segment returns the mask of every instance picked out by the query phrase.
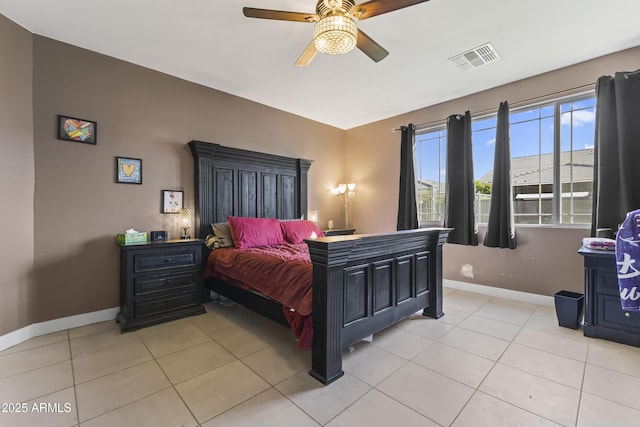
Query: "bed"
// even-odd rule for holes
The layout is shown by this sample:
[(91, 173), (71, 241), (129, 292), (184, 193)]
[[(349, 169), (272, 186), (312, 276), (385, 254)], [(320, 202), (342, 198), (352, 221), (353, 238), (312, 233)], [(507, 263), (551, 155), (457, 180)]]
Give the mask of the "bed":
[[(311, 345), (311, 375), (325, 385), (342, 377), (342, 352), (351, 345), (421, 310), (426, 317), (438, 318), (442, 316), (442, 247), (451, 229), (434, 228), (386, 233), (323, 237), (306, 240), (312, 267), (312, 307), (313, 341)], [(292, 219), (306, 217), (308, 172), (313, 161), (232, 148), (201, 141), (190, 141), (188, 145), (194, 158), (196, 232), (201, 239), (211, 233), (211, 224), (223, 222), (229, 217)], [(223, 279), (210, 277), (205, 280), (206, 287), (248, 308), (288, 326), (281, 304), (256, 291), (235, 285)]]

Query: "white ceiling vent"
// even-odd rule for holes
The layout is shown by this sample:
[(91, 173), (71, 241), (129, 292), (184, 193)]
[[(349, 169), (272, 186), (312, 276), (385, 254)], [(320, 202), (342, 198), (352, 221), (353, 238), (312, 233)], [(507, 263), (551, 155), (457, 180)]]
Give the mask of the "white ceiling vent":
[(500, 57), (499, 55), (490, 43), (487, 43), (483, 45), (463, 53), (454, 56), (448, 59), (455, 64), (460, 71), (464, 71), (478, 67), (491, 62), (497, 61)]

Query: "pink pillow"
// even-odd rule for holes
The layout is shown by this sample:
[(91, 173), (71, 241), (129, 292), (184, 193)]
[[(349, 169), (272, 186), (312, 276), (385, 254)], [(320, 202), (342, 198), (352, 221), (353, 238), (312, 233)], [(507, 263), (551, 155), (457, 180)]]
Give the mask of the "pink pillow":
[(306, 239), (314, 237), (323, 237), (324, 235), (322, 231), (313, 222), (306, 220), (296, 220), (292, 221), (282, 221), (281, 223), (284, 236), (287, 242), (294, 244), (302, 243)]
[(232, 236), (233, 242), (236, 248), (246, 248), (284, 244), (285, 240), (282, 231), (279, 220), (271, 218), (259, 218), (237, 217), (229, 216), (228, 221)]

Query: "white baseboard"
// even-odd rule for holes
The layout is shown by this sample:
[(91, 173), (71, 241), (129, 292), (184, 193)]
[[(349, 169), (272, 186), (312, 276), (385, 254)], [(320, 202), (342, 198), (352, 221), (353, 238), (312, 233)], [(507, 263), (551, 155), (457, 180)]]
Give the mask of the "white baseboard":
[(485, 295), (502, 298), (514, 300), (527, 303), (540, 305), (554, 307), (554, 298), (551, 296), (547, 296), (512, 290), (501, 288), (470, 283), (447, 279), (443, 279), (443, 286), (446, 287)]
[(115, 319), (120, 307), (107, 309), (88, 313), (80, 314), (33, 324), (22, 328), (4, 335), (0, 337), (0, 351), (21, 343), (34, 337), (90, 324)]

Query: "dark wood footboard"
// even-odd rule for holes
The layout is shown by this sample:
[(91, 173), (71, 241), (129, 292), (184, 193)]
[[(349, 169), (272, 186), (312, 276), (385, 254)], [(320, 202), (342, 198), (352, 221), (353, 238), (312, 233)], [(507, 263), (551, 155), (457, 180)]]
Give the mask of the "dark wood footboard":
[(342, 376), (342, 351), (353, 343), (392, 325), (422, 309), (425, 316), (436, 318), (442, 317), (442, 247), (451, 229), (421, 229), (382, 234), (327, 237), (307, 241), (313, 265), (313, 310), (314, 338), (312, 348), (312, 367), (310, 374), (324, 384), (329, 384)]

